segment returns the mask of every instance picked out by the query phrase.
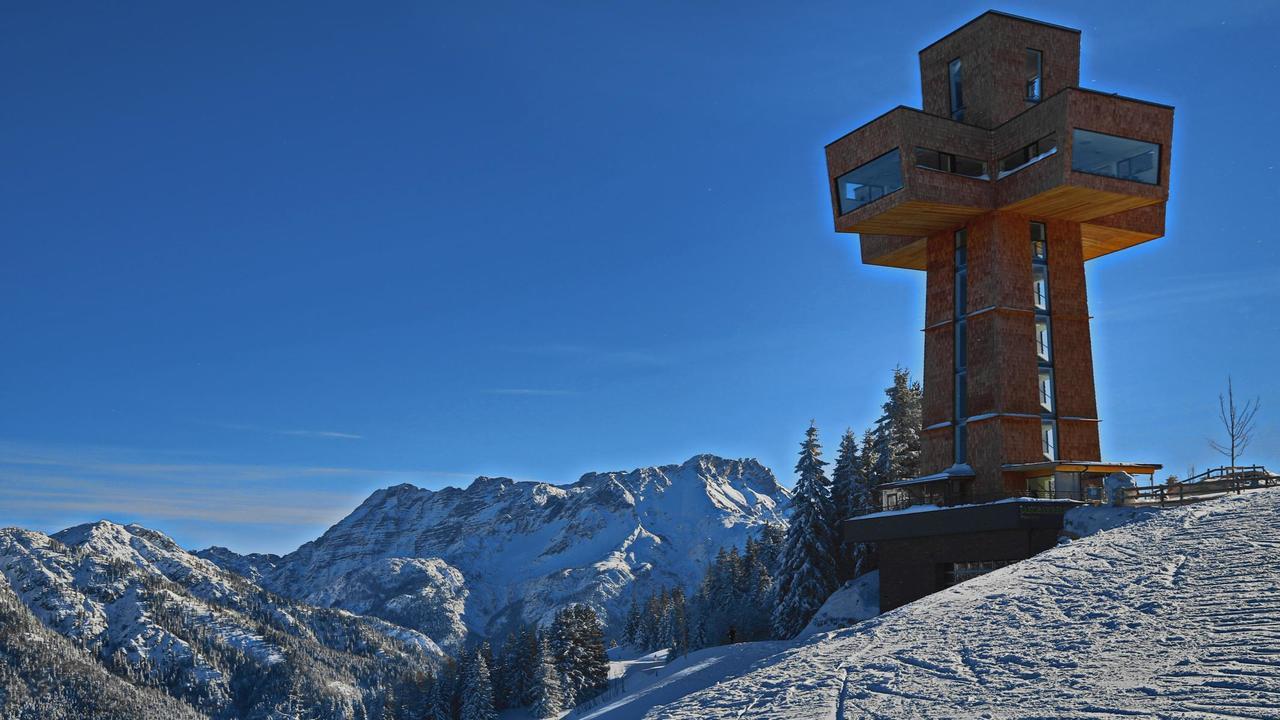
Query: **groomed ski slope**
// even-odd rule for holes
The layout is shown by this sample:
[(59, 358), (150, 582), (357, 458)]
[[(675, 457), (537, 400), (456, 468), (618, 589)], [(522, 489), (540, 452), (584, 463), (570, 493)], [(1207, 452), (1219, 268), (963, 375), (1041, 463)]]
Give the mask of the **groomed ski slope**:
[[(720, 718), (822, 719), (832, 718), (1280, 718), (1280, 490), (1259, 490), (1170, 510), (1060, 546), (1031, 559), (975, 579), (846, 630), (819, 635), (761, 660), (748, 669), (739, 665), (719, 683), (667, 704), (651, 704), (644, 717), (664, 720)], [(635, 716), (644, 699), (619, 705), (620, 715)]]

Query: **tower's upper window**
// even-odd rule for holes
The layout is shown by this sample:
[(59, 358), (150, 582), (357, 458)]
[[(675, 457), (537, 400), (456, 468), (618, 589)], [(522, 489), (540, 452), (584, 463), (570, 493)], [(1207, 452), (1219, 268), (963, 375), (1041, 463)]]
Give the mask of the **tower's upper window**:
[(1056, 422), (1047, 419), (1042, 421), (1041, 427), (1042, 451), (1045, 458), (1051, 460), (1058, 460), (1058, 451), (1056, 434)]
[(1047, 246), (1045, 226), (1042, 222), (1031, 222), (1031, 229), (1032, 257), (1033, 262), (1042, 264), (1047, 262)]
[(1160, 146), (1153, 143), (1075, 128), (1073, 135), (1072, 152), (1072, 170), (1150, 184), (1158, 184)]
[(1043, 266), (1035, 266), (1032, 273), (1033, 279), (1033, 285), (1034, 305), (1037, 311), (1046, 311), (1049, 309), (1049, 298), (1047, 268)]
[(1056, 136), (1051, 134), (1025, 146), (1001, 159), (997, 179), (1002, 179), (1007, 176), (1056, 153)]
[(840, 209), (842, 215), (898, 190), (903, 187), (899, 149), (895, 148), (889, 152), (858, 167), (838, 177), (836, 183)]
[(1037, 316), (1035, 323), (1035, 339), (1037, 358), (1042, 363), (1052, 363), (1050, 333), (1048, 318), (1043, 316)]
[(1038, 383), (1039, 403), (1043, 412), (1053, 413), (1053, 401), (1054, 397), (1052, 375), (1052, 369), (1046, 368), (1042, 368), (1039, 372)]
[(1028, 48), (1026, 52), (1025, 85), (1025, 99), (1029, 101), (1038, 101), (1042, 99), (1042, 51)]
[(958, 58), (949, 62), (948, 71), (950, 91), (951, 116), (953, 120), (963, 121), (965, 108), (962, 83), (962, 60)]
[(921, 147), (915, 147), (915, 154), (916, 166), (965, 176), (983, 180), (989, 180), (985, 161)]

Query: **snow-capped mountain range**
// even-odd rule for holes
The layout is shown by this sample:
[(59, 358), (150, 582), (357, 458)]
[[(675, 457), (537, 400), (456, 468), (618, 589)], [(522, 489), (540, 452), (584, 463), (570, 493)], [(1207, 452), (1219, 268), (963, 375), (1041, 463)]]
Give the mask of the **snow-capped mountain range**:
[[(322, 536), (287, 555), (241, 555), (219, 547), (191, 553), (157, 530), (100, 520), (49, 535), (15, 528), (0, 529), (0, 685), (0, 717), (73, 717), (97, 696), (105, 704), (102, 717), (130, 716), (129, 708), (149, 707), (143, 715), (275, 718), (302, 716), (353, 718), (381, 703), (388, 687), (435, 667), (474, 639), (495, 637), (516, 624), (549, 620), (557, 610), (573, 603), (588, 602), (617, 627), (633, 599), (666, 585), (693, 590), (721, 546), (741, 546), (766, 523), (782, 523), (789, 494), (759, 462), (699, 455), (682, 464), (586, 475), (566, 486), (480, 477), (467, 487), (431, 491), (404, 484), (378, 491)], [(47, 683), (47, 670), (55, 666), (66, 670), (60, 685)]]
[[(277, 596), (184, 550), (164, 534), (141, 527), (100, 521), (50, 535), (12, 528), (0, 530), (0, 581), (6, 597), (16, 597), (24, 612), (13, 609), (18, 623), (33, 621), (61, 635), (89, 657), (141, 687), (161, 687), (192, 710), (221, 717), (268, 717), (295, 691), (307, 707), (330, 716), (353, 716), (369, 689), (393, 674), (437, 665), (444, 653), (427, 635), (378, 619), (306, 605)], [(0, 652), (8, 640), (20, 645), (41, 640), (0, 637)]]
[(425, 633), (447, 650), (456, 650), (471, 632), (483, 637), (497, 637), (516, 624), (548, 620), (557, 609), (576, 602), (590, 603), (616, 628), (636, 592), (641, 596), (664, 585), (692, 590), (720, 546), (740, 546), (765, 523), (783, 523), (788, 494), (766, 467), (753, 460), (730, 460), (700, 454), (679, 465), (643, 468), (627, 472), (590, 473), (568, 486), (480, 477), (464, 489), (427, 490), (404, 484), (378, 491), (319, 538), (286, 555), (239, 555), (215, 546), (198, 554), (277, 593), (314, 605), (370, 615)]

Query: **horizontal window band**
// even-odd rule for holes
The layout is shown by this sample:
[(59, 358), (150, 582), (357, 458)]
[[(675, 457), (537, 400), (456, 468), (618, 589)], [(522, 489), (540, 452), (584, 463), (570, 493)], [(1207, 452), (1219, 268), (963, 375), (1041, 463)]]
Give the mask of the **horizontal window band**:
[(1001, 418), (1026, 419), (1042, 420), (1044, 416), (1037, 414), (1015, 413), (984, 413), (966, 418), (965, 423), (967, 424)]
[[(1052, 312), (1054, 313), (1046, 313), (1030, 308), (1017, 308), (1006, 306), (991, 306), (966, 314), (962, 319), (967, 319), (993, 312), (1004, 312), (1008, 313), (1040, 315), (1049, 318), (1065, 320), (1091, 320), (1095, 318), (1091, 315), (1085, 314)], [(924, 332), (940, 329), (954, 324), (955, 319), (947, 319), (920, 329)]]

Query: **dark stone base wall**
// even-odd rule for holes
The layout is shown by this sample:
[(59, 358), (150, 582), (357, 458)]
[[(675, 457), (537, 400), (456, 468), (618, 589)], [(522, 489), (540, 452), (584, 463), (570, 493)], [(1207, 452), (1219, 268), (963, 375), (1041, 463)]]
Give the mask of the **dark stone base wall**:
[(881, 612), (886, 612), (942, 589), (942, 567), (943, 563), (1026, 559), (1057, 544), (1059, 529), (1050, 527), (1000, 530), (976, 533), (956, 534), (883, 541), (879, 544)]

